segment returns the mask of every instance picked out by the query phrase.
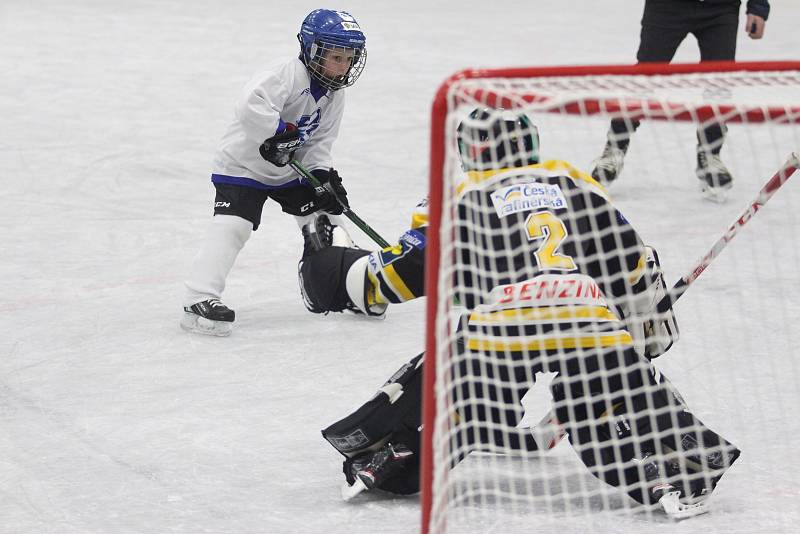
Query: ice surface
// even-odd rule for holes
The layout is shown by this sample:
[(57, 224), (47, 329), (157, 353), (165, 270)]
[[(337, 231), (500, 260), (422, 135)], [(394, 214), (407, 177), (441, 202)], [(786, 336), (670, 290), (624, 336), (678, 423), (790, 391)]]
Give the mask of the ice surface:
[[(239, 313), (234, 334), (227, 340), (190, 335), (178, 329), (182, 281), (211, 214), (210, 160), (240, 88), (263, 61), (295, 54), (298, 23), (317, 3), (265, 1), (3, 0), (0, 13), (0, 277), (0, 533), (410, 533), (419, 529), (419, 499), (366, 498), (347, 504), (339, 499), (340, 459), (318, 431), (358, 406), (401, 364), (423, 348), (423, 302), (393, 308), (383, 323), (339, 315), (313, 316), (304, 310), (294, 278), (302, 240), (293, 220), (271, 205), (231, 274), (225, 299)], [(791, 181), (677, 307), (684, 339), (660, 364), (702, 417), (743, 449), (743, 456), (720, 486), (712, 514), (679, 525), (616, 512), (621, 496), (600, 498), (591, 522), (556, 498), (559, 515), (522, 517), (530, 531), (597, 532), (791, 532), (800, 520), (797, 456), (798, 425), (797, 300), (800, 189)], [(464, 67), (634, 62), (642, 1), (620, 0), (383, 2), (343, 0), (333, 7), (351, 10), (368, 35), (369, 59), (364, 75), (348, 93), (347, 111), (334, 155), (358, 213), (390, 240), (406, 228), (411, 208), (427, 189), (429, 107), (436, 87), (446, 76)], [(739, 212), (793, 140), (763, 140), (765, 153), (756, 161), (734, 156), (749, 139), (732, 134), (727, 154), (738, 179), (728, 204), (714, 207), (699, 199), (692, 174), (692, 129), (685, 128), (686, 143), (663, 146), (677, 155), (669, 168), (647, 168), (651, 149), (634, 141), (624, 177), (614, 192), (622, 209), (663, 256), (667, 272), (677, 279)], [(739, 59), (797, 59), (800, 3), (776, 2), (761, 43), (739, 36)], [(554, 154), (586, 168), (602, 147), (604, 131), (599, 123), (569, 154)], [(542, 466), (576, 461), (566, 448), (540, 461)], [(696, 61), (697, 49), (691, 38), (679, 49), (678, 60)], [(490, 512), (488, 523), (474, 522), (476, 528), (496, 529), (504, 515)], [(574, 487), (600, 488), (589, 476), (575, 475)]]

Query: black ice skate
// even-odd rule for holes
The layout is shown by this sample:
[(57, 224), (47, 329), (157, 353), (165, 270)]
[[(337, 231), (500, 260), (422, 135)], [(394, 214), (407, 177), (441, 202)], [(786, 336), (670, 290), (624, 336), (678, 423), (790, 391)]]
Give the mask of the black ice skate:
[(343, 227), (333, 224), (326, 214), (320, 213), (310, 222), (304, 225), (301, 230), (304, 240), (304, 246), (303, 257), (307, 256), (311, 252), (332, 246), (347, 247), (353, 247), (355, 246), (347, 231)]
[(676, 465), (669, 465), (665, 467), (653, 459), (645, 457), (643, 461), (643, 466), (645, 477), (649, 484), (648, 491), (650, 502), (654, 504), (658, 503), (664, 511), (670, 518), (678, 520), (700, 515), (709, 511), (707, 505), (707, 499), (708, 493), (705, 489), (687, 493), (679, 482), (668, 482), (666, 477), (675, 478), (680, 471)]
[(719, 154), (712, 151), (703, 150), (698, 146), (697, 157), (697, 163), (696, 174), (699, 181), (701, 191), (707, 199), (717, 202), (725, 202), (728, 192), (732, 186), (733, 179), (729, 171), (720, 158)]
[(181, 322), (181, 328), (187, 331), (208, 335), (221, 336), (229, 336), (232, 330), (232, 325), (235, 319), (235, 312), (222, 303), (220, 300), (213, 298), (205, 301), (194, 304), (188, 307), (184, 307), (184, 316)]
[(326, 214), (320, 214), (311, 222), (303, 226), (301, 230), (304, 241), (304, 246), (303, 257), (307, 256), (311, 252), (332, 246), (334, 226)]
[(344, 500), (350, 500), (361, 492), (379, 487), (382, 483), (398, 473), (413, 455), (412, 451), (402, 443), (394, 444), (388, 442), (376, 451), (363, 453), (352, 460), (350, 467), (351, 474), (348, 478), (353, 480), (352, 484), (347, 485), (342, 488), (342, 496)]
[(325, 214), (318, 214), (309, 222), (302, 226), (301, 231), (304, 241), (304, 247), (302, 257), (298, 264), (298, 276), (299, 286), (304, 303), (307, 309), (313, 313), (329, 313), (326, 309), (317, 307), (312, 299), (307, 296), (305, 289), (305, 284), (303, 280), (303, 262), (310, 255), (315, 252), (332, 246), (333, 242), (334, 231), (337, 227), (331, 223), (329, 217)]
[(616, 180), (622, 171), (624, 164), (624, 160), (629, 144), (629, 140), (616, 142), (609, 139), (607, 142), (601, 155), (595, 162), (595, 166), (591, 174), (593, 178), (605, 186), (609, 185)]

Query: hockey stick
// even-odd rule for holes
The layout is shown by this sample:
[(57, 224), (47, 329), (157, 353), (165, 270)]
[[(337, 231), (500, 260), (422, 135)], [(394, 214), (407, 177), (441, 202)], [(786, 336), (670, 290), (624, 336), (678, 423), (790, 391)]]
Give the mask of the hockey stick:
[(289, 166), (309, 182), (314, 188), (317, 194), (332, 193), (342, 208), (342, 213), (376, 243), (383, 248), (390, 247), (390, 244), (385, 240), (363, 220), (359, 217), (333, 192), (326, 189), (315, 176), (308, 171), (302, 164), (293, 159), (289, 161)]
[(767, 202), (774, 194), (791, 176), (800, 166), (800, 158), (797, 153), (792, 153), (777, 173), (770, 178), (744, 212), (714, 244), (711, 248), (696, 264), (689, 273), (683, 276), (667, 293), (657, 305), (656, 309), (660, 313), (666, 312), (677, 301), (693, 282), (697, 279), (733, 238), (741, 227), (745, 225)]

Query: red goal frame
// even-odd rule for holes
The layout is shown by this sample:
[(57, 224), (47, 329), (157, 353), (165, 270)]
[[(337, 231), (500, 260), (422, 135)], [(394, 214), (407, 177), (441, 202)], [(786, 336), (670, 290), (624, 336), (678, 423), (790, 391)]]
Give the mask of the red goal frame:
[[(431, 231), (427, 235), (425, 284), (427, 297), (426, 310), (426, 354), (423, 375), (423, 416), (421, 471), (421, 531), (428, 534), (432, 508), (433, 456), (432, 446), (435, 411), (435, 399), (427, 398), (434, 388), (436, 371), (435, 344), (440, 238), (438, 231), (441, 223), (445, 149), (445, 127), (448, 110), (448, 96), (452, 86), (461, 80), (494, 78), (515, 79), (575, 76), (655, 75), (727, 72), (800, 71), (800, 61), (766, 61), (762, 62), (710, 62), (687, 64), (652, 63), (633, 65), (614, 65), (506, 68), (502, 69), (470, 69), (457, 72), (442, 83), (436, 92), (431, 111), (430, 165), (429, 174), (429, 219)], [(688, 111), (683, 107), (645, 100), (622, 105), (612, 99), (581, 99), (551, 109), (556, 113), (581, 114), (611, 114), (622, 111), (630, 118), (646, 117), (657, 120), (697, 121), (724, 114), (727, 122), (800, 122), (800, 103), (795, 107), (755, 107), (751, 108), (722, 104), (697, 106)], [(515, 107), (520, 100), (527, 103), (546, 103), (548, 97), (532, 93), (515, 95), (515, 101), (489, 90), (476, 88), (470, 95), (485, 103), (489, 107)]]

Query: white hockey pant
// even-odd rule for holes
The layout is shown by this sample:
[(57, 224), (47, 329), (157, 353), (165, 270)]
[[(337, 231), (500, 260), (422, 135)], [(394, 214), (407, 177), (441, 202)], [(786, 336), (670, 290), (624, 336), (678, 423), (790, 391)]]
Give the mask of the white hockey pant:
[(185, 280), (186, 292), (184, 303), (185, 307), (212, 298), (220, 298), (225, 288), (226, 279), (240, 251), (249, 238), (252, 232), (252, 223), (240, 217), (232, 215), (215, 215), (210, 225), (202, 245), (199, 251), (193, 260), (188, 279)]

